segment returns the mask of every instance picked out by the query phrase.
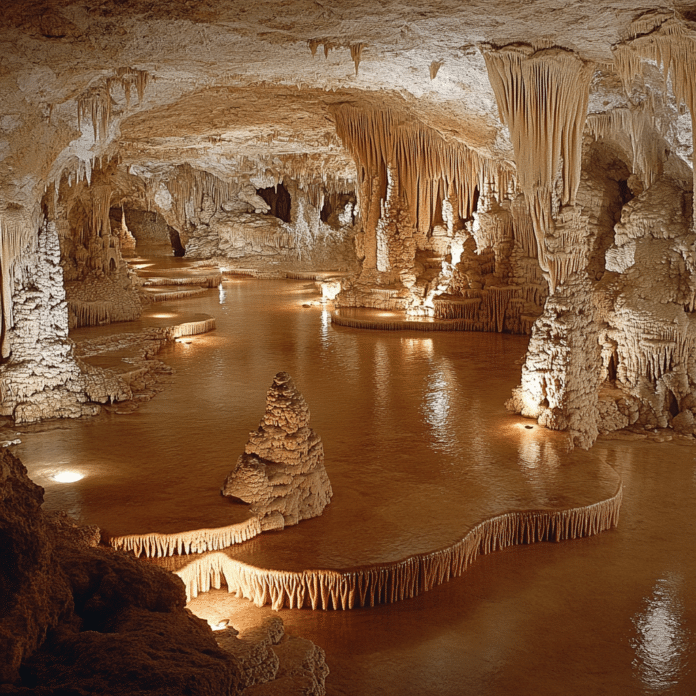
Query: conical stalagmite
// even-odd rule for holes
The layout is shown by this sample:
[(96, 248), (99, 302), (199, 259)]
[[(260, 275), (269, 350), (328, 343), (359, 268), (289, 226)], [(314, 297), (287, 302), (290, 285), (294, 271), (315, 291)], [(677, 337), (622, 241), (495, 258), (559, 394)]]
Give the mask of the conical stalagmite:
[(230, 496), (252, 504), (252, 511), (261, 518), (263, 527), (270, 525), (274, 528), (295, 524), (301, 520), (320, 515), (330, 500), (332, 490), (324, 465), (324, 454), (321, 439), (309, 426), (310, 411), (288, 372), (278, 372), (267, 395), (266, 411), (258, 429), (250, 434), (250, 438), (234, 469), (226, 479), (221, 492), (226, 496)]

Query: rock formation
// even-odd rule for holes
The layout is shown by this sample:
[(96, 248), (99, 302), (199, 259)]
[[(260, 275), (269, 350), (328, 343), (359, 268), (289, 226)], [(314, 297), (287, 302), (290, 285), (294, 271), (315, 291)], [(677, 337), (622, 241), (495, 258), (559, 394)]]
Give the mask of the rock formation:
[[(70, 354), (66, 328), (132, 318), (140, 313), (140, 289), (124, 267), (121, 250), (156, 240), (178, 253), (256, 269), (355, 270), (335, 299), (337, 306), (399, 310), (411, 317), (456, 321), (458, 329), (530, 334), (530, 352), (510, 407), (554, 428), (567, 428), (575, 442), (588, 447), (598, 433), (621, 427), (668, 427), (677, 416), (683, 431), (695, 392), (687, 374), (694, 354), (686, 328), (693, 314), (693, 214), (696, 24), (689, 6), (663, 2), (640, 12), (627, 0), (596, 14), (586, 0), (567, 2), (562, 12), (546, 12), (547, 0), (519, 7), (449, 1), (424, 11), (387, 0), (364, 19), (361, 4), (322, 10), (303, 0), (270, 19), (264, 3), (245, 8), (241, 25), (236, 4), (216, 7), (216, 23), (202, 7), (142, 9), (140, 0), (91, 12), (75, 1), (13, 3), (0, 21), (7, 71), (0, 85), (0, 305), (0, 382), (18, 419), (84, 416), (87, 397)], [(670, 290), (659, 308), (644, 291), (660, 287), (668, 266)], [(39, 334), (30, 351), (26, 343), (28, 309)], [(658, 215), (675, 223), (659, 231), (641, 219)], [(178, 51), (170, 52), (170, 36), (177, 36)], [(190, 60), (201, 52), (216, 59)]]
[(234, 469), (223, 483), (222, 494), (251, 504), (251, 511), (261, 519), (262, 528), (282, 528), (319, 515), (330, 501), (332, 490), (324, 465), (324, 454), (321, 439), (309, 426), (310, 413), (308, 406), (288, 373), (280, 372), (275, 376), (267, 395), (265, 414), (258, 429), (250, 434), (250, 438)]
[(142, 694), (220, 696), (284, 693), (324, 694), (324, 678), (328, 672), (322, 649), (303, 639), (284, 635), (282, 623), (278, 618), (237, 638), (231, 627), (217, 637), (204, 622), (185, 609), (186, 596), (183, 583), (175, 575), (116, 551), (97, 547), (99, 532), (94, 528), (79, 528), (65, 516), (49, 517), (42, 512), (43, 490), (30, 481), (20, 461), (6, 449), (0, 450), (0, 539), (3, 559), (0, 577), (0, 694)]

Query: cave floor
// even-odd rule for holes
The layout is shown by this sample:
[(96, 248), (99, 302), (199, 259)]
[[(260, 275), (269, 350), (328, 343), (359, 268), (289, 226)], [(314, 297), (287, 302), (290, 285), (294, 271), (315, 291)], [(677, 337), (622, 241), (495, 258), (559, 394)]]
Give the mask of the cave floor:
[[(246, 561), (269, 567), (334, 567), (377, 562), (447, 545), (478, 520), (509, 509), (569, 507), (608, 498), (616, 489), (619, 472), (625, 485), (620, 527), (592, 538), (512, 548), (480, 558), (464, 575), (421, 596), (393, 605), (342, 612), (281, 611), (289, 629), (324, 646), (332, 673), (327, 682), (328, 694), (690, 694), (695, 692), (696, 558), (693, 541), (696, 500), (695, 448), (684, 443), (600, 442), (589, 452), (567, 450), (565, 437), (505, 412), (501, 406), (518, 378), (527, 337), (489, 334), (360, 331), (331, 325), (327, 308), (308, 304), (320, 297), (316, 283), (296, 280), (260, 280), (238, 277), (191, 299), (152, 305), (146, 314), (166, 323), (184, 314), (209, 314), (217, 318), (218, 330), (168, 347), (158, 356), (177, 371), (164, 393), (127, 416), (110, 413), (87, 421), (53, 423), (24, 433), (17, 450), (34, 480), (46, 488), (46, 509), (64, 509), (81, 520), (117, 533), (173, 532), (240, 521), (248, 512), (217, 495), (220, 486), (260, 419), (272, 375), (284, 369), (292, 375), (312, 410), (311, 426), (322, 436), (335, 497), (323, 516), (278, 533), (267, 533), (234, 552)], [(221, 590), (201, 595), (190, 607), (209, 620), (231, 617), (233, 625), (256, 621), (266, 612)], [(132, 330), (148, 323), (142, 322), (79, 330), (75, 338)], [(86, 477), (68, 487), (51, 479), (61, 467), (81, 471)]]

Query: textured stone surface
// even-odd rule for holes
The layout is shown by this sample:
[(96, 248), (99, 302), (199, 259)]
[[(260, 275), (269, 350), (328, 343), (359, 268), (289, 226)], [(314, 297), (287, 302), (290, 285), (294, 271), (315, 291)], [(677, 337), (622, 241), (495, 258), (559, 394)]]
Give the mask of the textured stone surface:
[[(640, 407), (638, 425), (665, 427), (688, 406), (694, 348), (687, 326), (693, 313), (693, 118), (696, 114), (696, 28), (690, 8), (660, 1), (644, 9), (627, 0), (499, 4), (445, 1), (429, 7), (387, 0), (375, 6), (362, 0), (326, 7), (302, 0), (278, 8), (272, 3), (151, 3), (135, 0), (89, 8), (69, 0), (12, 3), (0, 20), (5, 71), (0, 79), (0, 225), (3, 231), (2, 300), (3, 412), (23, 421), (91, 413), (65, 335), (65, 293), (40, 232), (47, 225), (59, 235), (69, 303), (72, 325), (126, 318), (138, 313), (136, 289), (121, 272), (120, 248), (133, 244), (126, 220), (155, 215), (182, 253), (268, 270), (283, 264), (358, 270), (335, 300), (342, 305), (404, 310), (414, 317), (457, 319), (462, 329), (532, 333), (536, 335), (522, 383), (555, 349), (550, 339), (568, 343), (573, 359), (555, 358), (545, 368), (562, 396), (551, 417), (543, 394), (529, 395), (544, 423), (576, 432), (570, 422), (594, 423), (574, 439), (585, 444), (617, 424), (612, 404), (598, 405), (601, 390), (617, 388)], [(263, 196), (282, 185), (291, 198), (289, 219)], [(585, 322), (574, 321), (577, 287), (594, 306)]]
[[(72, 695), (135, 694), (237, 696), (249, 686), (270, 682), (287, 674), (298, 675), (313, 684), (311, 694), (322, 694), (326, 669), (323, 652), (309, 641), (285, 636), (281, 619), (274, 617), (257, 627), (247, 628), (238, 639), (232, 627), (218, 634), (186, 609), (184, 584), (175, 575), (122, 553), (98, 547), (99, 530), (78, 526), (62, 513), (46, 517), (42, 511), (43, 490), (30, 481), (21, 462), (5, 449), (0, 450), (0, 538), (3, 554), (0, 581), (0, 694)], [(296, 646), (289, 652), (285, 647), (278, 656), (274, 650), (278, 645)], [(282, 684), (270, 693), (284, 693)]]
[(300, 520), (318, 516), (330, 501), (332, 490), (324, 465), (324, 454), (321, 439), (309, 426), (310, 410), (289, 374), (281, 372), (276, 375), (267, 395), (265, 414), (258, 429), (250, 434), (250, 438), (234, 469), (223, 483), (222, 494), (252, 504), (251, 511), (273, 528), (296, 524)]

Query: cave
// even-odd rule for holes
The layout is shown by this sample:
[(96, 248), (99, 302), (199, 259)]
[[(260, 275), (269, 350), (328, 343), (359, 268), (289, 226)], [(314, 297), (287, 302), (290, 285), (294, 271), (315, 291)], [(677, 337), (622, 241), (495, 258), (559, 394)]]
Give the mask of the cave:
[(696, 229), (693, 200), (696, 103), (696, 16), (692, 7), (669, 2), (639, 7), (628, 0), (512, 3), (296, 2), (280, 3), (28, 0), (3, 7), (0, 139), (0, 694), (319, 695), (690, 694), (696, 692), (696, 555), (691, 538), (696, 497)]

